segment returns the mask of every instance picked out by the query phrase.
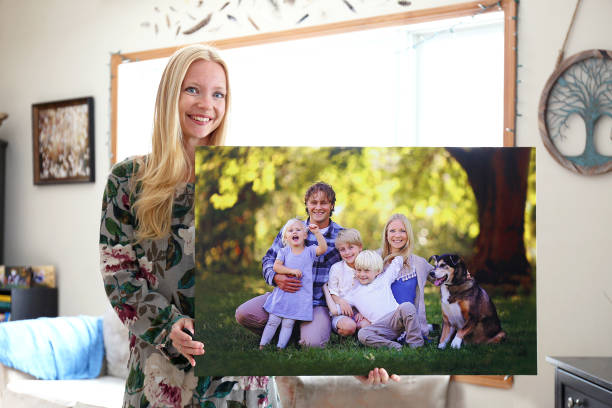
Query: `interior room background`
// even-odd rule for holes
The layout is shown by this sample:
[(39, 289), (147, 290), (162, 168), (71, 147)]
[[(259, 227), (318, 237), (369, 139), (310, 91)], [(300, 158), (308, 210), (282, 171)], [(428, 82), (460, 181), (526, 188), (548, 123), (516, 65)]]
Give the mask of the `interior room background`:
[[(163, 21), (154, 7), (166, 10), (175, 1), (163, 0), (156, 4), (115, 0), (52, 0), (42, 3), (35, 0), (0, 0), (0, 49), (3, 55), (0, 72), (0, 110), (10, 115), (0, 129), (0, 138), (8, 141), (6, 200), (5, 264), (52, 264), (57, 265), (60, 315), (102, 314), (108, 306), (99, 272), (98, 238), (101, 198), (110, 163), (110, 58), (112, 53), (138, 51), (251, 34), (246, 28), (234, 29), (228, 23), (215, 32), (200, 31), (190, 36), (177, 36), (173, 30), (143, 26), (142, 22)], [(554, 368), (545, 362), (545, 356), (612, 356), (612, 278), (609, 263), (612, 191), (612, 174), (590, 177), (580, 176), (561, 167), (544, 148), (538, 130), (537, 112), (541, 90), (552, 72), (576, 3), (572, 0), (521, 1), (518, 11), (518, 67), (516, 146), (537, 146), (537, 216), (538, 376), (517, 376), (513, 388), (507, 391), (467, 385), (466, 402), (469, 406), (485, 406), (493, 400), (499, 408), (553, 406)], [(96, 183), (75, 185), (33, 186), (32, 171), (31, 104), (90, 95), (95, 97)], [(584, 0), (566, 48), (566, 57), (589, 48), (612, 49), (612, 28), (608, 22), (612, 7), (610, 0)], [(395, 1), (375, 1), (367, 8), (362, 1), (354, 1), (360, 13), (349, 11), (344, 3), (330, 1), (331, 6), (325, 16), (318, 13), (302, 23), (317, 24), (400, 11)], [(296, 16), (280, 17), (261, 23), (261, 29), (270, 31), (294, 28)], [(431, 7), (430, 1), (414, 0), (409, 10)], [(436, 6), (452, 4), (460, 1), (439, 1)], [(265, 120), (274, 121), (273, 111)]]

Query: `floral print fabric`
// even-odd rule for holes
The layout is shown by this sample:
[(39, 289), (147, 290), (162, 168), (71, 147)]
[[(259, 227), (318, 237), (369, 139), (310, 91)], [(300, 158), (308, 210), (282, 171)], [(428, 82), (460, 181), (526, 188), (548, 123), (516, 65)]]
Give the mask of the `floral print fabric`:
[(274, 379), (265, 377), (195, 377), (189, 363), (173, 346), (169, 336), (172, 325), (181, 318), (194, 316), (195, 267), (194, 256), (195, 233), (194, 214), (194, 185), (187, 182), (176, 187), (172, 212), (171, 232), (167, 238), (135, 242), (135, 228), (137, 222), (133, 205), (139, 190), (134, 184), (134, 175), (138, 168), (137, 160), (129, 159), (114, 166), (109, 176), (103, 198), (100, 237), (101, 270), (106, 293), (115, 311), (130, 331), (130, 350), (129, 369), (124, 398), (124, 408), (165, 407), (179, 408), (186, 407), (226, 408), (235, 407), (280, 407)]

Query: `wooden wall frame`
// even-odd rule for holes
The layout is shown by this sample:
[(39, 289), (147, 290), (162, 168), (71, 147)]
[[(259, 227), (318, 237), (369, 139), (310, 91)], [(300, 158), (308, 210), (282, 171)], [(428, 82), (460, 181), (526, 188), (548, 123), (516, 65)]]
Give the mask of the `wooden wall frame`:
[(513, 387), (513, 376), (489, 375), (451, 375), (451, 381), (467, 383), (483, 386), (487, 386), (496, 388), (509, 389)]
[[(428, 22), (437, 20), (462, 17), (499, 10), (504, 12), (505, 31), (504, 36), (504, 109), (503, 146), (515, 146), (516, 94), (516, 71), (517, 59), (516, 44), (517, 0), (502, 0), (483, 2), (475, 1), (419, 10), (358, 19), (326, 24), (225, 39), (207, 42), (219, 49), (228, 49), (337, 34), (380, 28)], [(111, 163), (116, 163), (118, 82), (118, 67), (121, 63), (169, 57), (182, 46), (171, 47), (128, 53), (115, 53), (111, 57)]]
[[(517, 60), (517, 18), (518, 0), (502, 0), (500, 1), (475, 1), (425, 9), (306, 27), (205, 42), (219, 49), (227, 49), (309, 38), (372, 29), (428, 22), (444, 19), (463, 17), (491, 11), (504, 11), (504, 111), (503, 146), (508, 147), (515, 146), (515, 135), (517, 84), (516, 72)], [(113, 54), (111, 60), (111, 164), (116, 162), (118, 66), (122, 63), (168, 57), (182, 46), (176, 46), (145, 51)], [(513, 384), (513, 376), (452, 375), (452, 381), (502, 388), (511, 388)]]

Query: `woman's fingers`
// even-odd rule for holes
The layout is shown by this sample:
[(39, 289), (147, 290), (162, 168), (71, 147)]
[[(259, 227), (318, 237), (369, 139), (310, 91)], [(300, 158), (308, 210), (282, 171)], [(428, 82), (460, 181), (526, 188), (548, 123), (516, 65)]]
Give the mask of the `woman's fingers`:
[(400, 381), (400, 377), (394, 374), (390, 376), (384, 368), (375, 368), (369, 372), (367, 377), (365, 376), (355, 376), (362, 384), (375, 386), (387, 384), (391, 380), (395, 382)]
[(194, 331), (193, 319), (184, 318), (179, 320), (173, 325), (169, 336), (172, 341), (172, 343), (179, 353), (186, 357), (192, 366), (195, 366), (195, 362), (194, 355), (201, 355), (205, 353), (204, 348), (204, 344), (198, 341), (195, 341), (191, 338)]

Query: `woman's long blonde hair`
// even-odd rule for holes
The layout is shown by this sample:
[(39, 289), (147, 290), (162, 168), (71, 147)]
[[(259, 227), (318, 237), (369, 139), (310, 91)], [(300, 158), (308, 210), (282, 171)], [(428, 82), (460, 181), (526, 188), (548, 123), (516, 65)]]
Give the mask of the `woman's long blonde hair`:
[[(382, 236), (382, 256), (384, 264), (386, 264), (390, 261), (397, 255), (401, 255), (404, 259), (404, 264), (410, 267), (409, 260), (414, 248), (414, 239), (412, 227), (410, 222), (405, 215), (397, 213), (391, 216), (385, 225)], [(405, 227), (407, 235), (407, 242), (398, 254), (393, 255), (387, 238), (388, 225), (395, 220), (401, 221)]]
[(144, 239), (157, 239), (165, 236), (170, 232), (170, 228), (175, 188), (179, 183), (187, 181), (189, 175), (192, 171), (192, 165), (184, 146), (179, 115), (178, 106), (182, 83), (188, 69), (194, 61), (205, 60), (220, 64), (225, 72), (226, 80), (225, 114), (216, 130), (209, 137), (209, 145), (225, 145), (226, 125), (230, 102), (229, 80), (227, 67), (215, 48), (197, 44), (181, 48), (172, 55), (162, 75), (158, 90), (155, 104), (151, 154), (139, 159), (140, 166), (136, 176), (139, 192), (134, 205), (138, 222), (136, 235), (139, 242)]

